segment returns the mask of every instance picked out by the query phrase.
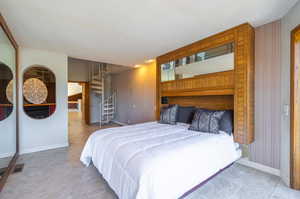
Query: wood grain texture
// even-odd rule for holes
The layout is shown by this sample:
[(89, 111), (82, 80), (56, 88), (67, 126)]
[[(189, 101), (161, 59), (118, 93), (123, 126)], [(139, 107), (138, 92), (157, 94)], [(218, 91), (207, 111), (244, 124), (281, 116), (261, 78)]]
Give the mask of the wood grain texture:
[[(226, 95), (234, 95), (234, 121), (235, 141), (244, 144), (252, 143), (254, 139), (254, 29), (247, 23), (241, 25), (217, 34), (202, 40), (157, 57), (157, 65), (156, 69), (157, 73), (157, 106), (156, 117), (159, 118), (161, 104), (160, 103), (161, 96), (175, 96)], [(160, 78), (160, 65), (170, 61), (192, 55), (198, 52), (217, 47), (229, 43), (234, 43), (235, 47), (235, 68), (233, 73), (228, 71), (228, 79), (220, 78), (220, 75), (214, 74), (210, 77), (200, 76), (190, 79), (169, 81), (161, 83)], [(234, 74), (231, 77), (230, 73)]]
[(161, 88), (162, 96), (190, 96), (197, 95), (196, 92), (200, 95), (215, 95), (220, 95), (224, 94), (233, 95), (234, 91), (234, 71), (227, 71), (225, 72), (221, 72), (202, 75), (197, 76), (192, 78), (181, 79), (176, 81), (169, 81), (161, 83)]
[(290, 129), (291, 131), (291, 168), (291, 172), (290, 179), (292, 188), (300, 190), (300, 127), (299, 123), (300, 115), (300, 104), (299, 106), (300, 98), (300, 83), (299, 79), (300, 73), (299, 67), (300, 63), (300, 43), (296, 39), (298, 34), (300, 34), (300, 25), (294, 29), (291, 33), (291, 83), (290, 81), (291, 87), (291, 103), (290, 101), (291, 107)]
[(83, 112), (84, 120), (87, 125), (91, 124), (90, 113), (90, 87), (89, 83), (83, 82), (85, 83), (81, 82), (82, 88), (82, 104), (84, 105), (83, 108)]
[(242, 26), (235, 30), (236, 37), (235, 44), (235, 90), (234, 101), (235, 103), (234, 108), (234, 134), (235, 140), (242, 144), (251, 144), (254, 140), (254, 29), (249, 25), (245, 25), (247, 26)]
[(183, 106), (194, 106), (199, 108), (203, 108), (215, 110), (233, 110), (234, 106), (233, 95), (218, 95), (214, 96), (184, 96), (168, 97), (168, 100), (169, 104), (177, 104)]
[(276, 169), (280, 169), (280, 153), (281, 121), (281, 65), (281, 25), (279, 20), (259, 27), (255, 29), (255, 141), (249, 146), (250, 160)]

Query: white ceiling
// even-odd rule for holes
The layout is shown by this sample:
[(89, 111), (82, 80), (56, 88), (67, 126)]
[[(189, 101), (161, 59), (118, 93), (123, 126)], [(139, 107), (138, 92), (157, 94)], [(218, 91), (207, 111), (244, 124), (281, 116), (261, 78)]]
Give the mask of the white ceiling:
[(177, 0), (47, 0), (0, 0), (0, 11), (7, 21), (16, 39), (20, 46), (34, 48), (50, 50), (65, 53), (70, 56), (85, 59), (124, 65), (132, 65), (142, 63), (146, 60), (191, 43), (207, 36), (249, 21), (255, 27), (281, 18), (298, 0)]

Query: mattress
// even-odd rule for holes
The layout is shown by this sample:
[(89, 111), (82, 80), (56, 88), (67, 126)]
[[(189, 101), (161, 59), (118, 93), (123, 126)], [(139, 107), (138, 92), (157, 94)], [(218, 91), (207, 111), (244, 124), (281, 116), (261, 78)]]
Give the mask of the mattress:
[(92, 162), (120, 199), (173, 199), (178, 198), (186, 192), (215, 174), (241, 157), (241, 151), (237, 149), (232, 137), (225, 133), (215, 134), (202, 133), (188, 130), (188, 126), (185, 124), (171, 125), (154, 122), (149, 122), (140, 124), (99, 130), (92, 134), (87, 141), (81, 155), (81, 161), (88, 167)]

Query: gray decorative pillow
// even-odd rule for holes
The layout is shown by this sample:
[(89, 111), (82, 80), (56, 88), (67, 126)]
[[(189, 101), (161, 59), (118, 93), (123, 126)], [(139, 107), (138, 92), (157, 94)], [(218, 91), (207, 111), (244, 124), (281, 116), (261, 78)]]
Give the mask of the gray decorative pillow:
[(186, 123), (191, 124), (194, 116), (195, 110), (196, 112), (196, 107), (190, 106), (189, 107), (179, 106), (178, 109), (178, 115), (177, 122)]
[(202, 109), (197, 109), (197, 110), (194, 116), (192, 123), (189, 128), (189, 130), (204, 132), (208, 133), (219, 134), (219, 127), (220, 129), (219, 122), (225, 112), (226, 111), (218, 111)]
[(160, 119), (159, 123), (168, 124), (176, 125), (174, 124), (176, 124), (178, 109), (178, 105), (174, 105), (164, 108), (161, 109)]
[(232, 135), (234, 129), (233, 120), (234, 119), (233, 115), (233, 111), (231, 110), (226, 110), (221, 119), (219, 125), (220, 123), (220, 130), (225, 132), (229, 135)]

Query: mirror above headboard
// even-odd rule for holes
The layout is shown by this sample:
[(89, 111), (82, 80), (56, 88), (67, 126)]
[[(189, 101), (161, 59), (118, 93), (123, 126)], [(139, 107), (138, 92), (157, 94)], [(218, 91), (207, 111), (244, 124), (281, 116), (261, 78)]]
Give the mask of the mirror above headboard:
[(198, 52), (192, 55), (178, 59), (170, 61), (161, 65), (161, 82), (190, 78), (196, 77), (200, 75), (221, 72), (225, 71), (234, 70), (234, 43), (230, 43), (223, 45), (206, 50)]

